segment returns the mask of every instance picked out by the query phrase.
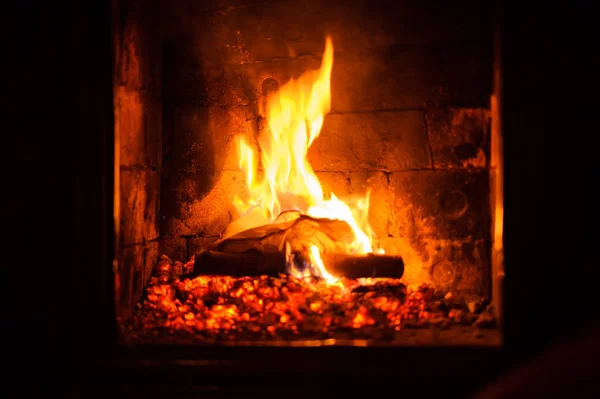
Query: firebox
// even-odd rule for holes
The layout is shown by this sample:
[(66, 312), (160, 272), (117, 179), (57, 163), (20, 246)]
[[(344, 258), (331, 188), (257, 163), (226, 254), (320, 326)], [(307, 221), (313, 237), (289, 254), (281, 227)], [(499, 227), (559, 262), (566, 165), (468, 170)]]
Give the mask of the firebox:
[(123, 345), (266, 346), (500, 346), (502, 342), (502, 140), (500, 114), (500, 69), (491, 8), (478, 1), (444, 5), (410, 1), (221, 1), (206, 3), (193, 1), (113, 2), (115, 149), (115, 304)]

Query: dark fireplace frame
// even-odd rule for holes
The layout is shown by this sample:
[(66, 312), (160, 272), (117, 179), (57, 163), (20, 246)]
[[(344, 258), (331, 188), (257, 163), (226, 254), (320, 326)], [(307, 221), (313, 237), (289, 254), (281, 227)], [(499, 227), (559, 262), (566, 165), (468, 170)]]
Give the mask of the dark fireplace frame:
[[(150, 383), (155, 394), (167, 383), (176, 383), (187, 392), (215, 394), (260, 389), (262, 384), (285, 384), (295, 391), (312, 390), (321, 385), (344, 385), (358, 378), (370, 391), (401, 386), (447, 393), (466, 394), (488, 382), (511, 365), (536, 352), (575, 327), (564, 323), (544, 330), (544, 322), (554, 316), (554, 307), (569, 300), (551, 295), (572, 284), (575, 266), (557, 278), (556, 271), (583, 260), (572, 256), (567, 246), (533, 252), (530, 248), (546, 248), (557, 222), (570, 227), (571, 219), (549, 220), (545, 211), (564, 201), (575, 204), (575, 199), (551, 189), (552, 177), (545, 175), (549, 153), (559, 145), (544, 140), (547, 131), (559, 131), (569, 124), (559, 118), (544, 120), (552, 91), (546, 83), (550, 54), (543, 49), (532, 53), (531, 48), (543, 43), (549, 28), (541, 19), (530, 19), (526, 12), (511, 15), (500, 24), (503, 78), (502, 93), (505, 168), (504, 239), (506, 279), (503, 287), (504, 343), (503, 348), (453, 347), (366, 348), (354, 347), (283, 348), (220, 347), (204, 348), (151, 347), (127, 348), (119, 345), (113, 298), (114, 231), (113, 226), (113, 112), (110, 5), (108, 0), (43, 6), (34, 14), (48, 24), (44, 32), (46, 44), (37, 53), (54, 59), (43, 72), (56, 96), (47, 106), (48, 117), (39, 119), (30, 130), (42, 129), (49, 121), (63, 140), (40, 135), (40, 150), (34, 154), (40, 162), (52, 162), (58, 174), (44, 181), (41, 188), (60, 189), (63, 194), (28, 216), (44, 226), (56, 226), (55, 233), (35, 247), (47, 256), (65, 245), (66, 237), (72, 237), (59, 274), (45, 264), (36, 268), (40, 282), (32, 296), (15, 308), (26, 313), (35, 303), (47, 315), (44, 324), (50, 338), (47, 347), (30, 343), (29, 350), (52, 354), (52, 360), (34, 367), (58, 367), (67, 382), (113, 382), (124, 388), (133, 383)], [(36, 339), (26, 323), (17, 337)], [(27, 241), (20, 252), (27, 256), (33, 245)], [(27, 278), (27, 272), (15, 271), (15, 278)], [(547, 202), (542, 211), (537, 207), (541, 197)], [(547, 303), (540, 307), (541, 296)]]

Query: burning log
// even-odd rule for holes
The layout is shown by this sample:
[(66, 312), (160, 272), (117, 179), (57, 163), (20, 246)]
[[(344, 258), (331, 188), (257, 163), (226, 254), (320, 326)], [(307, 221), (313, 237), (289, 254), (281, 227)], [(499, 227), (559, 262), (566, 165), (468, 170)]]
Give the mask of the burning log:
[[(239, 277), (264, 275), (275, 276), (287, 273), (286, 254), (282, 252), (267, 252), (252, 250), (240, 253), (230, 253), (207, 250), (195, 255), (194, 275), (211, 275)], [(403, 276), (404, 266), (402, 258), (398, 256), (378, 255), (374, 254), (358, 255), (351, 255), (332, 253), (322, 254), (322, 259), (328, 271), (334, 276), (352, 279), (374, 277), (399, 278)]]
[(309, 247), (316, 247), (328, 272), (337, 277), (343, 277), (351, 279), (373, 277), (400, 278), (404, 270), (404, 264), (401, 257), (369, 254), (365, 255), (346, 255), (347, 245), (355, 240), (355, 234), (346, 221), (311, 217), (297, 212), (287, 212), (277, 219), (275, 223), (248, 229), (215, 244), (211, 250), (198, 253), (195, 257), (194, 275), (249, 276), (265, 275), (276, 276), (289, 272), (289, 262), (286, 258), (286, 252), (293, 255), (293, 268), (300, 272), (310, 264)]

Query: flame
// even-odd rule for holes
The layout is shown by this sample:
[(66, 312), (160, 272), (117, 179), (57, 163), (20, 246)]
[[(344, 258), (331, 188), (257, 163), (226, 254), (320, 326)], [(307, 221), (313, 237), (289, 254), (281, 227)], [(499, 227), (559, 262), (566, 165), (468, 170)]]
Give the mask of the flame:
[[(325, 116), (331, 109), (331, 75), (333, 64), (333, 45), (330, 37), (327, 37), (321, 65), (318, 70), (306, 72), (297, 79), (292, 79), (267, 99), (265, 110), (268, 127), (258, 138), (262, 176), (258, 176), (258, 158), (252, 146), (243, 137), (239, 141), (239, 166), (245, 174), (249, 195), (247, 201), (236, 195), (233, 203), (241, 217), (258, 210), (262, 215), (266, 223), (271, 223), (283, 211), (293, 209), (316, 218), (338, 219), (347, 222), (354, 232), (355, 240), (347, 245), (347, 252), (353, 254), (373, 253), (372, 241), (375, 237), (368, 223), (369, 193), (363, 198), (345, 204), (333, 194), (326, 199), (320, 182), (307, 159), (308, 149), (321, 132)], [(329, 274), (323, 264), (317, 246), (310, 246), (308, 255), (312, 264), (309, 270), (333, 284), (337, 279)]]
[[(302, 259), (298, 261), (292, 252), (289, 243), (286, 243), (286, 258), (287, 268), (291, 275), (297, 278), (301, 279), (313, 277), (321, 277), (328, 285), (337, 286), (345, 293), (347, 291), (342, 281), (328, 272), (320, 255), (319, 248), (315, 245), (310, 245), (308, 249), (308, 260), (307, 265)], [(299, 262), (302, 265), (298, 265)]]

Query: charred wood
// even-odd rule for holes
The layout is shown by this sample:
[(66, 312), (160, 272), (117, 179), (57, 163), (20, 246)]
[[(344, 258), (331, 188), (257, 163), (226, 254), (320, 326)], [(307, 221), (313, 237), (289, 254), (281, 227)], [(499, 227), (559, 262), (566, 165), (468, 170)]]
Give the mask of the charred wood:
[[(286, 254), (282, 252), (270, 251), (249, 250), (241, 253), (231, 253), (209, 250), (196, 253), (193, 275), (213, 275), (238, 277), (263, 275), (276, 276), (287, 273)], [(397, 278), (403, 277), (404, 263), (401, 257), (395, 256), (373, 254), (359, 255), (352, 255), (332, 253), (326, 253), (321, 255), (324, 264), (329, 272), (334, 276), (352, 279), (374, 277)], [(297, 254), (296, 259), (307, 259), (306, 255), (298, 256)]]

